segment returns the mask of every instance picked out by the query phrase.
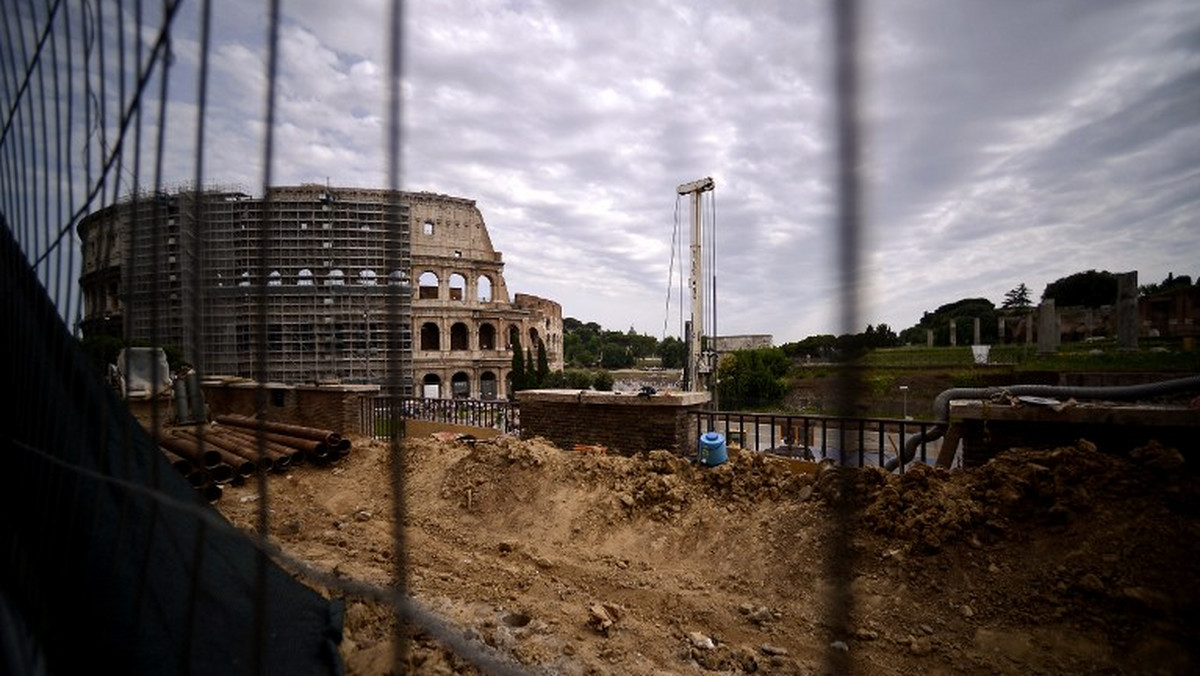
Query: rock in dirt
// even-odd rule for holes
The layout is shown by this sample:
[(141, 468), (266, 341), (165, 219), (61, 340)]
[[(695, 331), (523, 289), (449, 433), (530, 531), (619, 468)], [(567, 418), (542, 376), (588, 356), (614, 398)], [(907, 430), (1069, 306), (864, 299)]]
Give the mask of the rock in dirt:
[(710, 650), (714, 648), (715, 644), (711, 638), (698, 631), (693, 631), (688, 634), (688, 639), (692, 645), (694, 647), (701, 650)]
[(762, 644), (759, 649), (765, 654), (769, 656), (786, 656), (789, 651), (785, 648), (769, 644)]
[(594, 603), (588, 606), (589, 619), (588, 617), (588, 625), (594, 629), (606, 635), (619, 619), (621, 614), (621, 607), (611, 603)]
[(930, 654), (932, 651), (932, 646), (930, 640), (924, 636), (919, 638), (912, 638), (909, 644), (909, 650), (913, 655), (922, 656)]

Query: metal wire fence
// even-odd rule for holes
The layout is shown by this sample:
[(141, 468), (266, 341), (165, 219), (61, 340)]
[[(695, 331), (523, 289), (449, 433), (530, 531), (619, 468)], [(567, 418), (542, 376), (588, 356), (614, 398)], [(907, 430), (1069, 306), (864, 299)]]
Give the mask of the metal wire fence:
[[(407, 594), (403, 496), (404, 454), (398, 428), (383, 423), (391, 444), (389, 479), (396, 488), (393, 543), (396, 585), (382, 587), (330, 574), (284, 554), (271, 538), (268, 481), (259, 481), (258, 533), (246, 536), (218, 516), (157, 451), (157, 411), (144, 429), (96, 372), (76, 337), (85, 318), (80, 279), (98, 281), (113, 273), (84, 261), (76, 237), (88, 214), (149, 213), (147, 228), (130, 228), (124, 250), (149, 249), (151, 261), (165, 261), (185, 239), (194, 242), (195, 269), (204, 269), (205, 233), (188, 225), (187, 208), (162, 198), (181, 161), (190, 167), (193, 188), (210, 184), (204, 161), (210, 138), (213, 3), (207, 0), (151, 2), (138, 0), (4, 0), (0, 14), (0, 212), (4, 220), (4, 357), (10, 385), (22, 393), (5, 412), (6, 452), (16, 490), (4, 490), (7, 521), (0, 544), (0, 612), (15, 635), (28, 638), (3, 656), (11, 673), (70, 673), (103, 664), (119, 673), (341, 673), (337, 647), (341, 625), (339, 603), (295, 581), (298, 577), (347, 597), (367, 598), (390, 605), (402, 623), (418, 626), (488, 673), (516, 673), (514, 664), (457, 632)], [(848, 334), (858, 329), (859, 250), (856, 3), (832, 2), (836, 58), (839, 221), (831, 229), (839, 241), (841, 329)], [(142, 312), (150, 345), (162, 344), (165, 332), (178, 331), (186, 353), (210, 338), (201, 313), (206, 292), (197, 276), (142, 290), (119, 275), (93, 288), (117, 290), (86, 301), (126, 313), (124, 318), (104, 314), (101, 324), (119, 338), (133, 312)], [(382, 126), (388, 188), (396, 196), (401, 185), (400, 93), (404, 16), (401, 2), (387, 8), (387, 118)], [(277, 0), (267, 5), (266, 92), (261, 128), (265, 136), (259, 154), (264, 194), (272, 184), (282, 4)], [(252, 332), (235, 337), (254, 353), (258, 382), (270, 381), (272, 334), (266, 318), (266, 286), (260, 285), (245, 298), (257, 315)], [(828, 559), (836, 597), (828, 624), (834, 632), (844, 627), (852, 601), (845, 583), (853, 564), (847, 542), (835, 539)], [(267, 229), (245, 261), (259, 279), (268, 279), (273, 241)], [(405, 350), (392, 349), (387, 370), (393, 391), (405, 391)], [(474, 424), (483, 416), (511, 430), (514, 410), (474, 407), (466, 413)], [(841, 409), (849, 412), (857, 387), (855, 371), (838, 369)], [(388, 269), (403, 267), (407, 253), (403, 238), (392, 238), (385, 253)], [(385, 209), (384, 224), (400, 228), (401, 208), (397, 195)], [(194, 65), (193, 75), (178, 82), (172, 65), (184, 58)], [(388, 293), (388, 316), (402, 318), (404, 298)], [(398, 629), (395, 668), (402, 668), (405, 637)], [(182, 296), (192, 300), (182, 317), (169, 308)], [(830, 667), (845, 670), (845, 656), (831, 650)], [(160, 270), (126, 270), (154, 280)], [(185, 11), (191, 28), (185, 37), (179, 33)], [(273, 207), (268, 197), (260, 212), (265, 220)], [(190, 150), (178, 151), (180, 138), (190, 139)], [(261, 390), (257, 406), (267, 407), (267, 392)], [(266, 437), (260, 431), (258, 446), (265, 457)], [(848, 526), (833, 530), (848, 539)]]

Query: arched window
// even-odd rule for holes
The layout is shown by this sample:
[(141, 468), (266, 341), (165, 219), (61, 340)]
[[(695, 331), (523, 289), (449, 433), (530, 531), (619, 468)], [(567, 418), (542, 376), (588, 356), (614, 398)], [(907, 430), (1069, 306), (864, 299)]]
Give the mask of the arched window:
[(480, 398), (489, 400), (498, 398), (498, 382), (495, 373), (490, 371), (485, 371), (480, 376)]
[(281, 273), (277, 270), (272, 270), (268, 275), (268, 279), (267, 286), (281, 286), (282, 282)]
[(426, 219), (423, 224), (423, 233), (426, 235), (434, 235), (434, 224), (432, 220)]
[(520, 327), (514, 324), (515, 325), (510, 325), (508, 333), (508, 342), (507, 347), (509, 350), (513, 349), (514, 345), (520, 343)]
[(250, 271), (244, 271), (241, 276), (241, 278), (238, 283), (238, 287), (247, 287), (252, 285), (251, 276)]
[(407, 286), (409, 283), (409, 279), (407, 273), (402, 270), (395, 270), (389, 274), (388, 284), (391, 285)]
[(466, 325), (461, 322), (456, 322), (451, 326), (450, 347), (451, 350), (469, 350), (469, 333)]
[(435, 272), (427, 271), (420, 275), (419, 280), (419, 292), (418, 297), (421, 299), (437, 299), (439, 296), (439, 279)]
[(297, 286), (312, 286), (314, 283), (312, 270), (306, 268), (299, 271), (297, 278)]
[(359, 277), (359, 281), (361, 285), (372, 286), (376, 285), (377, 281), (377, 276), (375, 271), (368, 269), (360, 270)]
[(477, 298), (479, 302), (488, 303), (492, 301), (492, 282), (491, 278), (485, 275), (481, 275), (477, 281), (478, 286), (477, 293)]
[(435, 399), (440, 398), (440, 376), (431, 373), (424, 376), (422, 382), (422, 397), (429, 398)]
[(470, 381), (467, 373), (461, 371), (455, 373), (452, 377), (451, 383), (452, 395), (453, 398), (470, 398)]
[(436, 323), (428, 322), (422, 325), (420, 333), (420, 350), (440, 350), (440, 332)]
[(529, 340), (528, 345), (532, 348), (536, 348), (539, 341), (539, 336), (538, 332), (536, 328), (531, 327), (529, 330)]
[(451, 300), (459, 301), (463, 301), (465, 297), (466, 280), (465, 276), (456, 272), (450, 275), (449, 280), (449, 296)]
[(325, 285), (344, 285), (344, 272), (340, 269), (333, 269), (328, 273)]
[(496, 331), (494, 326), (489, 323), (482, 323), (479, 328), (479, 350), (496, 350)]

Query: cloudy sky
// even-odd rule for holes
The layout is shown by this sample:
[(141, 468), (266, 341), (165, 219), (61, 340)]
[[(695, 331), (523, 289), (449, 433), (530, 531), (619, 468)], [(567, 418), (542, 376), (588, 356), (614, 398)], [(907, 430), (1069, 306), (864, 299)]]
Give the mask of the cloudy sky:
[[(403, 186), (475, 199), (504, 258), (509, 289), (558, 300), (566, 316), (661, 337), (680, 334), (680, 303), (667, 299), (678, 183), (713, 176), (720, 334), (772, 333), (776, 344), (838, 330), (830, 18), (826, 1), (423, 0), (406, 4)], [(1024, 282), (1037, 297), (1048, 282), (1082, 270), (1139, 271), (1139, 283), (1158, 282), (1170, 272), (1200, 276), (1200, 4), (1194, 0), (890, 0), (863, 4), (865, 241), (862, 321), (901, 330), (918, 322), (922, 312), (964, 297), (985, 297), (999, 304), (1005, 292)], [(343, 186), (384, 186), (385, 176), (386, 7), (380, 0), (283, 0), (273, 183), (329, 182)], [(216, 2), (206, 157), (207, 179), (261, 191), (266, 3)], [(195, 7), (180, 15), (174, 50), (173, 114), (185, 120), (196, 104), (189, 72), (197, 63)], [(185, 151), (168, 164), (180, 180), (192, 178)]]

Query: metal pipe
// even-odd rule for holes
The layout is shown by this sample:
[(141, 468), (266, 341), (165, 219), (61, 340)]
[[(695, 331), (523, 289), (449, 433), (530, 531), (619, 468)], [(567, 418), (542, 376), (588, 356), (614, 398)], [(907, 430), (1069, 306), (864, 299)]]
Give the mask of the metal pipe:
[(914, 436), (906, 440), (901, 458), (892, 458), (885, 467), (890, 471), (897, 469), (902, 462), (906, 464), (912, 460), (918, 445), (941, 438), (949, 427), (949, 407), (952, 400), (973, 399), (989, 400), (1004, 394), (1016, 396), (1062, 397), (1080, 399), (1099, 399), (1128, 400), (1188, 392), (1200, 390), (1200, 375), (1196, 375), (1152, 383), (1128, 386), (1109, 386), (1093, 387), (1038, 385), (1026, 384), (980, 388), (952, 388), (944, 391), (935, 398), (933, 405), (936, 425), (925, 432)]
[(201, 449), (200, 445), (193, 440), (183, 438), (173, 435), (163, 435), (159, 440), (159, 445), (176, 454), (189, 460), (204, 469), (208, 470), (222, 462), (220, 454), (214, 449)]
[(268, 445), (275, 444), (292, 449), (294, 453), (302, 452), (307, 456), (316, 460), (325, 460), (329, 455), (329, 446), (323, 441), (297, 437), (284, 434), (268, 432), (257, 432), (251, 429), (242, 427), (227, 427), (224, 432), (257, 443), (260, 439)]
[(264, 438), (260, 438), (251, 430), (243, 428), (237, 428), (223, 427), (218, 433), (227, 438), (242, 444), (251, 452), (257, 455), (260, 445), (268, 455), (276, 456), (276, 466), (282, 469), (291, 464), (302, 460), (306, 451), (302, 448), (296, 447), (295, 443), (318, 443), (307, 440), (292, 439), (292, 445), (282, 443)]
[(213, 504), (223, 496), (223, 488), (220, 484), (211, 482), (197, 488), (205, 500)]
[(192, 461), (173, 452), (165, 448), (160, 447), (160, 449), (172, 464), (171, 466), (185, 476), (197, 469)]
[(215, 456), (217, 462), (225, 464), (232, 468), (235, 473), (245, 477), (252, 476), (256, 470), (254, 463), (248, 460), (214, 445), (208, 444), (201, 444), (198, 438), (184, 436), (176, 431), (161, 438), (159, 443), (170, 448), (169, 444), (173, 444), (175, 448), (191, 448), (191, 457), (201, 456), (205, 461), (205, 469), (209, 468)]
[[(257, 467), (269, 471), (276, 468), (277, 462), (282, 458), (286, 464), (290, 464), (290, 458), (286, 455), (277, 451), (269, 450), (264, 457), (260, 457), (258, 453), (252, 450), (246, 449), (244, 443), (225, 434), (209, 432), (204, 435), (205, 442), (254, 463)], [(199, 440), (200, 436), (196, 431), (186, 430), (176, 431), (175, 433)]]
[(321, 441), (332, 447), (336, 445), (341, 438), (340, 434), (331, 430), (271, 421), (264, 421), (248, 416), (233, 414), (223, 414), (215, 417), (216, 422), (227, 425), (272, 433), (282, 434), (303, 439)]

